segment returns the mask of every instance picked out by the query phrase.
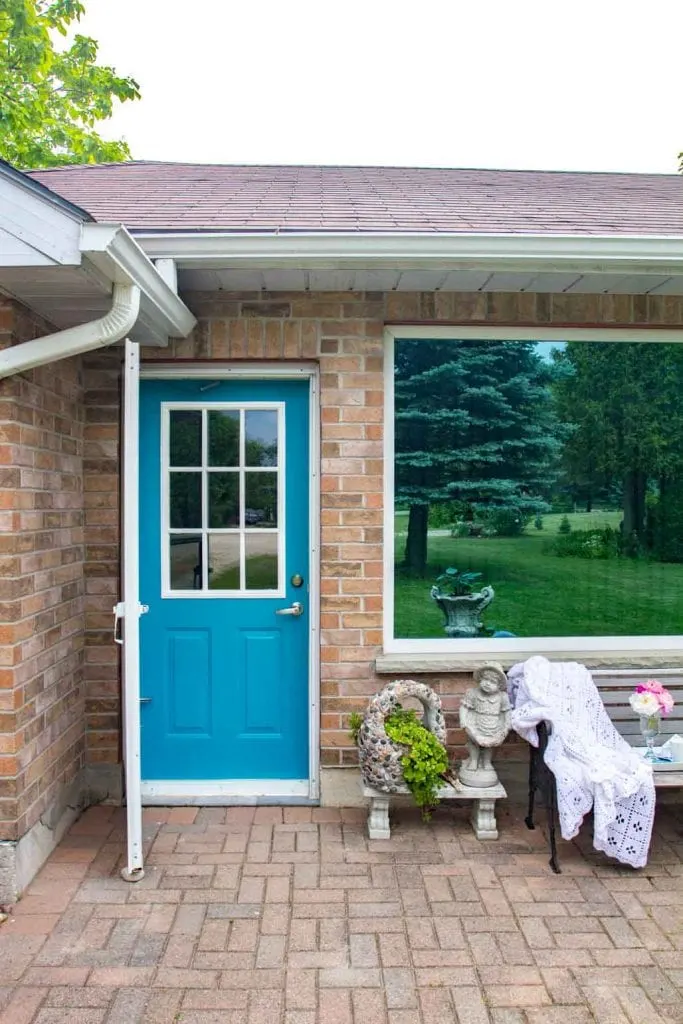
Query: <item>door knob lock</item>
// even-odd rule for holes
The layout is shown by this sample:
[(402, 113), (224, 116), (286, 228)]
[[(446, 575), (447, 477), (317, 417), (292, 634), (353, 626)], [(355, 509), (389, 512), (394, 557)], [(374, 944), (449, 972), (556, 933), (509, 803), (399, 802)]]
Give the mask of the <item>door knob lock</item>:
[(301, 616), (304, 610), (302, 602), (294, 602), (291, 606), (284, 608), (276, 609), (275, 615), (285, 615), (297, 617)]

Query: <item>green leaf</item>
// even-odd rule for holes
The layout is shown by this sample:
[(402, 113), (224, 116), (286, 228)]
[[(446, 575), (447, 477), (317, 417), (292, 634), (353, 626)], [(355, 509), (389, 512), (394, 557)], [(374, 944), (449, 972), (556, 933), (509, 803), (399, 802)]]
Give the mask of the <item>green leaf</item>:
[(414, 710), (400, 708), (385, 719), (385, 730), (390, 739), (406, 749), (401, 761), (406, 784), (410, 790), (417, 805), (422, 808), (423, 818), (429, 818), (430, 810), (438, 804), (437, 792), (443, 782), (443, 774), (448, 770), (448, 756), (445, 748), (439, 741), (419, 720)]
[(104, 140), (96, 130), (96, 126), (111, 117), (115, 103), (138, 99), (140, 94), (137, 82), (132, 78), (119, 76), (114, 69), (97, 63), (98, 44), (93, 38), (77, 34), (68, 49), (55, 48), (55, 35), (65, 37), (71, 25), (80, 19), (86, 8), (77, 0), (0, 0), (0, 156), (18, 168), (44, 167), (78, 163), (117, 162), (131, 158), (129, 149), (124, 140)]

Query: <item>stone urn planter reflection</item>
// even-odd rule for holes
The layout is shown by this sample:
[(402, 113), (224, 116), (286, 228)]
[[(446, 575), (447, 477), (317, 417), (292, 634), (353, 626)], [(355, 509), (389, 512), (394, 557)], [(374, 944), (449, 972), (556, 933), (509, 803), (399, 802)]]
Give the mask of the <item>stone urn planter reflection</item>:
[(385, 719), (402, 706), (404, 700), (411, 697), (417, 699), (425, 709), (422, 724), (444, 745), (446, 741), (446, 728), (440, 700), (436, 693), (425, 684), (410, 680), (400, 680), (389, 684), (371, 699), (358, 734), (359, 765), (365, 785), (384, 793), (397, 793), (404, 789), (405, 783), (403, 776), (402, 759), (406, 752), (405, 748), (391, 740), (385, 730)]
[(444, 615), (445, 624), (444, 629), (448, 637), (455, 638), (471, 638), (480, 636), (484, 631), (484, 625), (481, 619), (481, 613), (493, 600), (495, 593), (492, 587), (487, 586), (474, 593), (455, 595), (443, 593), (437, 584), (431, 587), (430, 596), (436, 603)]

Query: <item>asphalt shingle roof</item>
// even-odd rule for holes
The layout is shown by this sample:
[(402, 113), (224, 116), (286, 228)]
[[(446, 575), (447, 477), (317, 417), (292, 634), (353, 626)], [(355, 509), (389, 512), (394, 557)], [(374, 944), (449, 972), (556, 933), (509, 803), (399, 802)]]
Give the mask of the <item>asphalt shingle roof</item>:
[(30, 172), (32, 177), (101, 221), (122, 222), (133, 231), (165, 231), (413, 233), (503, 233), (607, 235), (683, 235), (683, 176), (647, 174), (353, 167), (214, 165), (136, 161), (120, 164), (72, 166)]

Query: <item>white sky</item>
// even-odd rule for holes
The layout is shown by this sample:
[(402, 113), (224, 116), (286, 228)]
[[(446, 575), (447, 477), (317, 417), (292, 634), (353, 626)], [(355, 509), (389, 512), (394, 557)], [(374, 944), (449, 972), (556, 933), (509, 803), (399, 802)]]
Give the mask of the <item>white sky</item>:
[(100, 41), (100, 60), (139, 80), (143, 100), (122, 106), (102, 134), (126, 137), (135, 158), (197, 162), (391, 164), (399, 165), (675, 172), (683, 142), (683, 2), (674, 0), (362, 0), (85, 0), (88, 12), (79, 29)]

